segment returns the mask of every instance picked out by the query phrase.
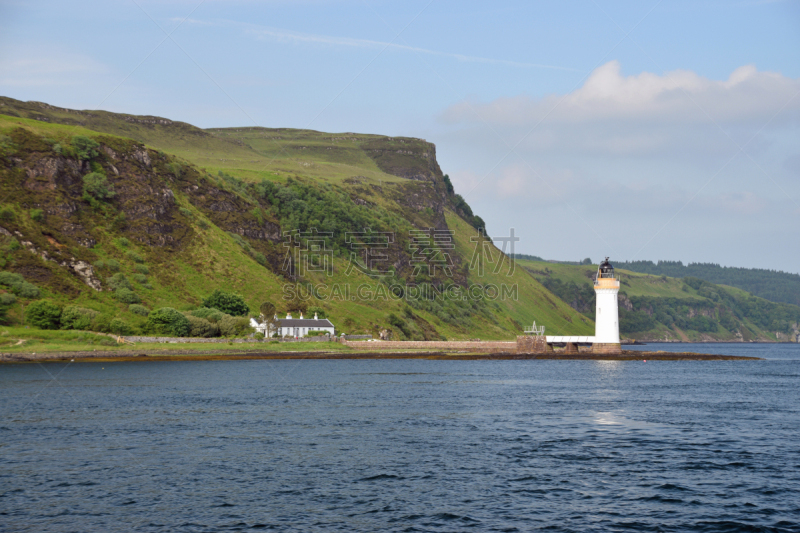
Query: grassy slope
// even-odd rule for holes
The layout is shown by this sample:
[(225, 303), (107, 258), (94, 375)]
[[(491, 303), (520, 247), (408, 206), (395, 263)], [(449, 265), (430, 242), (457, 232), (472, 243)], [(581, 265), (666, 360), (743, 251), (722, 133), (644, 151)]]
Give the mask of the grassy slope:
[[(277, 128), (220, 128), (204, 130), (191, 125), (158, 117), (129, 115), (99, 111), (75, 111), (0, 97), (0, 114), (16, 113), (25, 124), (61, 123), (68, 126), (63, 135), (90, 135), (92, 131), (106, 133), (139, 141), (155, 149), (171, 153), (213, 173), (221, 170), (245, 180), (256, 181), (262, 178), (273, 179), (281, 175), (297, 174), (327, 181), (337, 181), (354, 176), (363, 176), (374, 181), (396, 182), (403, 179), (382, 171), (364, 152), (362, 145), (387, 138), (383, 136), (351, 133), (327, 133), (314, 131)], [(411, 139), (392, 139), (389, 143), (399, 149), (415, 141)]]
[[(408, 180), (382, 172), (360, 147), (361, 143), (374, 143), (376, 139), (383, 139), (382, 148), (401, 147), (413, 141), (359, 135), (351, 139), (305, 131), (267, 130), (280, 139), (266, 139), (262, 130), (234, 131), (245, 139), (227, 139), (233, 131), (218, 130), (211, 135), (196, 132), (189, 125), (179, 126), (187, 131), (176, 137), (167, 126), (127, 123), (120, 126), (106, 116), (91, 126), (143, 140), (154, 149), (176, 152), (190, 162), (225, 171), (243, 179), (283, 181), (287, 171), (348, 187), (345, 178), (356, 175), (376, 184), (383, 182), (406, 183), (424, 189), (428, 183)], [(284, 280), (258, 264), (222, 230), (210, 223), (208, 228), (192, 227), (195, 233), (188, 247), (167, 262), (151, 251), (134, 243), (125, 248), (119, 245), (114, 230), (97, 227), (102, 237), (92, 250), (100, 260), (111, 258), (120, 259), (123, 273), (132, 280), (136, 265), (125, 255), (130, 249), (145, 257), (152, 289), (132, 283), (148, 308), (171, 306), (183, 309), (198, 305), (204, 296), (217, 287), (243, 293), (252, 310), (264, 301), (279, 301)], [(414, 311), (415, 315), (434, 326), (439, 333), (448, 338), (509, 339), (534, 320), (547, 325), (548, 331), (586, 334), (592, 331), (591, 322), (576, 313), (546, 290), (524, 271), (517, 269), (512, 278), (519, 288), (519, 300), (500, 302), (491, 307), (494, 318), (474, 317), (470, 328), (456, 327), (423, 310)], [(326, 309), (340, 331), (376, 333), (385, 326), (388, 313), (401, 314), (406, 307), (403, 301), (337, 301), (311, 302)], [(66, 144), (72, 135), (106, 136), (80, 126), (55, 124), (16, 117), (0, 116), (0, 134), (19, 127)], [(43, 296), (93, 309), (140, 325), (144, 319), (130, 313), (107, 292), (82, 291), (79, 296), (68, 298), (45, 287)], [(473, 249), (468, 237), (476, 231), (456, 215), (448, 213), (447, 222), (456, 232), (457, 252), (468, 261)], [(354, 288), (361, 283), (371, 285), (373, 294), (378, 284), (361, 274), (344, 277), (345, 261), (337, 256), (333, 279), (311, 277), (308, 281), (349, 284)], [(39, 232), (38, 224), (26, 217), (23, 208), (12, 205), (26, 231)], [(204, 218), (177, 189), (175, 195), (178, 204), (194, 212), (198, 219)], [(302, 157), (282, 157), (294, 146), (306, 146)], [(394, 208), (390, 200), (377, 193), (370, 200)], [(21, 304), (9, 311), (11, 318), (21, 318)], [(210, 156), (218, 150), (225, 155), (212, 164)], [(508, 282), (490, 274), (491, 282)]]
[[(472, 283), (488, 283), (498, 286), (502, 284), (518, 286), (518, 300), (508, 299), (503, 304), (503, 314), (507, 320), (512, 319), (525, 327), (530, 326), (534, 320), (540, 325), (545, 325), (547, 333), (553, 335), (591, 335), (594, 331), (594, 325), (592, 321), (572, 309), (533, 279), (521, 265), (521, 261), (516, 261), (513, 269), (509, 267), (509, 257), (502, 255), (493, 246), (493, 254), (503, 261), (498, 270), (495, 265), (487, 264), (482, 277), (476, 269), (471, 272), (469, 278)], [(469, 241), (471, 237), (478, 237), (478, 232), (452, 213), (448, 213), (447, 218), (448, 226), (455, 231), (456, 251), (465, 257), (471, 258), (474, 252), (475, 244)]]
[[(674, 278), (665, 278), (622, 270), (616, 270), (621, 282), (621, 290), (632, 296), (672, 297), (681, 298), (700, 298), (692, 288), (689, 293), (681, 291), (684, 284), (682, 280)], [(530, 272), (539, 280), (543, 279), (549, 275), (558, 278), (565, 282), (574, 282), (578, 284), (589, 284), (597, 270), (597, 265), (576, 266), (572, 265), (518, 259), (517, 263)]]

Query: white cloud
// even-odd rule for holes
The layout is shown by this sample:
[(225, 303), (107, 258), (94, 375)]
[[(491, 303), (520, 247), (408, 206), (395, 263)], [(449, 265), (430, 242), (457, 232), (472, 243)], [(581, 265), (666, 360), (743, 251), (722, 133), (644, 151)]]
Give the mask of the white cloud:
[(678, 70), (659, 75), (645, 72), (628, 77), (621, 75), (619, 62), (612, 61), (597, 68), (580, 88), (566, 95), (553, 95), (539, 99), (526, 96), (499, 98), (490, 103), (462, 102), (452, 106), (443, 113), (442, 120), (452, 123), (474, 121), (476, 112), (483, 122), (506, 125), (560, 124), (593, 123), (612, 121), (670, 125), (679, 125), (714, 122), (724, 125), (753, 121), (762, 125), (777, 114), (797, 120), (797, 112), (800, 108), (800, 80), (788, 78), (778, 73), (758, 71), (755, 66), (748, 65), (738, 68), (724, 81), (710, 80), (690, 71)]
[(536, 98), (528, 96), (503, 97), (486, 103), (465, 100), (449, 107), (439, 116), (442, 122), (469, 134), (483, 145), (499, 136), (519, 155), (622, 158), (655, 157), (687, 160), (691, 158), (729, 158), (743, 145), (751, 153), (766, 151), (772, 141), (770, 134), (800, 125), (800, 80), (746, 66), (737, 69), (724, 81), (715, 81), (685, 70), (658, 75), (645, 72), (631, 76), (622, 76), (618, 62), (612, 61), (596, 69), (581, 87), (570, 93)]

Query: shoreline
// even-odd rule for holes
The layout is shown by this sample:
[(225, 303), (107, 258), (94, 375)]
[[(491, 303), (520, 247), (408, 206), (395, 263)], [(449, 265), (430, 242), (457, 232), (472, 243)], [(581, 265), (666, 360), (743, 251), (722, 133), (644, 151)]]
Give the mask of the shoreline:
[(98, 352), (64, 352), (3, 354), (0, 358), (0, 364), (17, 364), (51, 362), (120, 362), (252, 360), (303, 360), (394, 359), (467, 360), (528, 360), (617, 361), (741, 361), (764, 360), (758, 357), (707, 354), (692, 352), (676, 352), (633, 350), (624, 350), (619, 354), (568, 354), (556, 352), (533, 354), (424, 351), (328, 352), (320, 351), (298, 352), (265, 352), (251, 351), (222, 353), (218, 351), (152, 351)]

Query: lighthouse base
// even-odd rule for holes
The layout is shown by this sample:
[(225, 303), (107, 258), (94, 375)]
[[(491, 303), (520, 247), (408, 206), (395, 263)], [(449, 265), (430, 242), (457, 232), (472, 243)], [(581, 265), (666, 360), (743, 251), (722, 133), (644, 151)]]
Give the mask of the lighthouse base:
[(592, 353), (597, 354), (621, 354), (621, 343), (594, 343), (592, 347)]

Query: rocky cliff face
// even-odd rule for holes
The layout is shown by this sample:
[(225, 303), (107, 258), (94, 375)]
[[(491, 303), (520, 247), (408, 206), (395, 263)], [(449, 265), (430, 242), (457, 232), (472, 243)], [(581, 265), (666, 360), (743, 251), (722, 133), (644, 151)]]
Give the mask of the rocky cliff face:
[[(226, 231), (247, 237), (266, 251), (270, 244), (280, 241), (280, 228), (274, 220), (259, 220), (249, 212), (252, 208), (245, 199), (212, 183), (210, 179), (193, 167), (177, 165), (166, 156), (133, 141), (111, 137), (100, 137), (98, 154), (89, 160), (81, 160), (73, 155), (61, 155), (53, 144), (21, 127), (12, 131), (10, 136), (16, 149), (11, 156), (0, 160), (3, 195), (7, 201), (19, 206), (24, 211), (3, 221), (2, 233), (17, 240), (35, 255), (44, 259), (45, 263), (19, 258), (6, 268), (20, 272), (27, 278), (53, 287), (56, 292), (76, 293), (82, 286), (97, 290), (104, 288), (91, 266), (98, 258), (92, 247), (99, 242), (112, 236), (124, 237), (141, 244), (163, 259), (184, 249), (196, 235), (195, 226), (204, 217)], [(92, 204), (84, 193), (84, 176), (92, 172), (104, 174), (114, 194), (109, 200)], [(42, 220), (34, 225), (27, 218), (28, 210), (42, 210)], [(195, 215), (188, 206), (194, 206), (199, 213)], [(277, 269), (279, 264), (276, 259), (270, 264)], [(58, 275), (58, 270), (70, 275)]]
[(441, 182), (443, 174), (436, 160), (436, 152), (435, 145), (419, 139), (401, 138), (394, 138), (388, 137), (375, 140), (361, 146), (372, 160), (373, 159), (380, 169), (386, 173), (412, 180), (435, 182)]
[[(96, 137), (99, 144), (96, 155), (87, 160), (60, 151), (54, 143), (19, 126), (9, 134), (16, 148), (11, 157), (0, 160), (3, 194), (24, 210), (42, 210), (44, 219), (38, 224), (27, 223), (24, 215), (3, 223), (3, 231), (23, 242), (34, 254), (47, 260), (48, 264), (17, 263), (8, 266), (59, 291), (102, 290), (107, 288), (91, 267), (98, 257), (93, 248), (98, 243), (111, 237), (124, 237), (142, 245), (161, 263), (168, 262), (171, 254), (180, 254), (198, 235), (197, 226), (209, 223), (243, 239), (240, 243), (274, 273), (294, 279), (284, 268), (283, 229), (278, 220), (269, 214), (275, 211), (269, 200), (253, 192), (243, 195), (228, 188), (220, 179), (131, 140), (107, 136)], [(396, 213), (409, 223), (409, 228), (448, 230), (445, 218), (446, 196), (433, 145), (420, 140), (391, 139), (374, 145), (375, 160), (397, 175), (410, 178), (406, 182), (364, 185), (356, 177), (348, 181), (349, 199), (353, 205), (374, 206), (382, 200), (392, 200)], [(414, 268), (408, 235), (401, 232), (387, 250), (388, 260), (400, 277), (412, 279)], [(104, 174), (114, 194), (103, 202), (91, 202), (84, 192), (84, 177), (91, 172)], [(461, 286), (467, 283), (462, 257), (449, 253), (451, 274), (446, 277), (441, 270), (430, 277), (431, 282), (445, 282), (448, 278)]]

